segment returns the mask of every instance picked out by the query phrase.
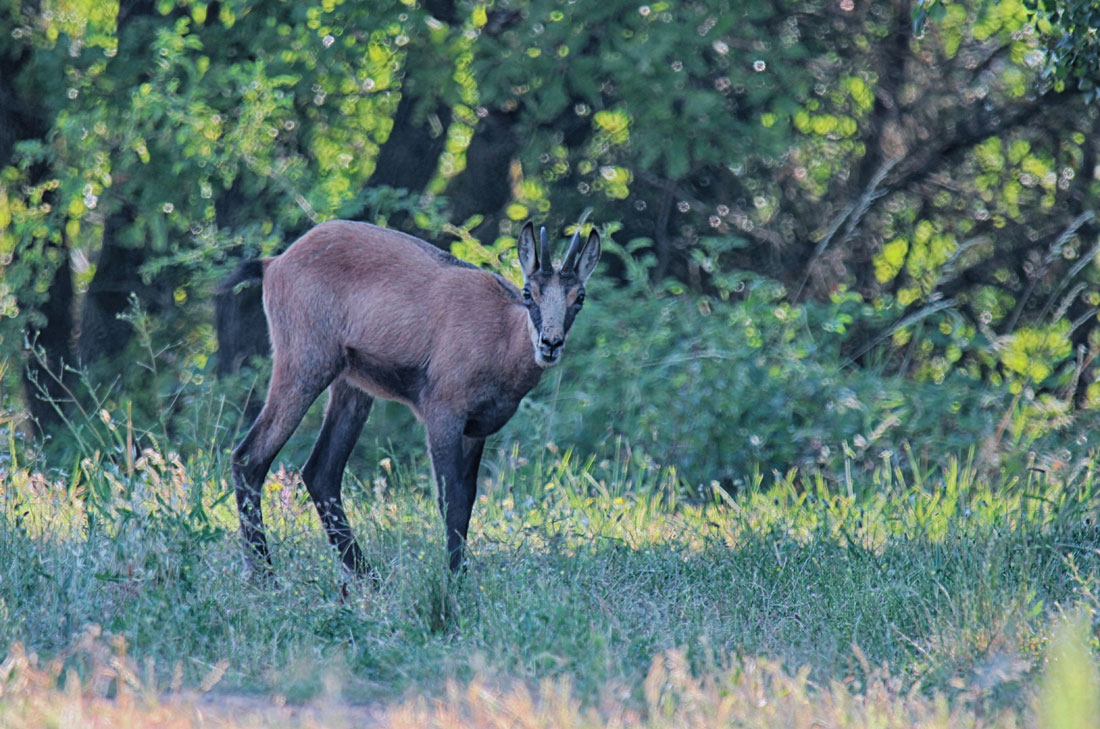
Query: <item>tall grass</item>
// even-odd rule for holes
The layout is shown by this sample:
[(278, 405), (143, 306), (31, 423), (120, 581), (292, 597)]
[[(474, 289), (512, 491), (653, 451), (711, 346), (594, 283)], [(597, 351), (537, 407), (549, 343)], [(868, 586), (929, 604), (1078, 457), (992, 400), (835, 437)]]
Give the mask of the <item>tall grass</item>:
[[(456, 580), (444, 570), (442, 532), (427, 468), (420, 460), (387, 457), (347, 478), (346, 501), (366, 555), (382, 570), (379, 590), (347, 578), (332, 553), (295, 472), (277, 469), (264, 486), (277, 578), (274, 584), (255, 580), (246, 567), (221, 454), (201, 450), (185, 459), (167, 448), (112, 456), (97, 452), (66, 469), (35, 471), (9, 456), (0, 484), (0, 644), (61, 662), (53, 685), (93, 681), (96, 664), (80, 656), (90, 625), (121, 646), (154, 695), (176, 685), (198, 687), (216, 672), (219, 692), (284, 695), (291, 703), (320, 699), (372, 704), (403, 695), (409, 700), (387, 709), (437, 725), (526, 704), (546, 723), (562, 712), (595, 726), (614, 717), (663, 727), (688, 716), (695, 725), (736, 724), (742, 696), (760, 696), (777, 726), (832, 705), (848, 726), (863, 726), (884, 711), (886, 726), (907, 726), (920, 717), (947, 727), (954, 716), (979, 716), (996, 726), (1002, 712), (1031, 711), (1051, 624), (1076, 604), (1095, 615), (1100, 582), (1099, 496), (1093, 462), (1065, 481), (1039, 473), (982, 473), (965, 457), (934, 469), (900, 468), (886, 459), (868, 480), (830, 486), (822, 477), (759, 479), (738, 493), (686, 488), (675, 474), (621, 443), (592, 456), (500, 445), (489, 456), (470, 534), (470, 571)], [(125, 441), (126, 425), (104, 419), (103, 426)], [(445, 704), (417, 704), (415, 695), (448, 697)]]

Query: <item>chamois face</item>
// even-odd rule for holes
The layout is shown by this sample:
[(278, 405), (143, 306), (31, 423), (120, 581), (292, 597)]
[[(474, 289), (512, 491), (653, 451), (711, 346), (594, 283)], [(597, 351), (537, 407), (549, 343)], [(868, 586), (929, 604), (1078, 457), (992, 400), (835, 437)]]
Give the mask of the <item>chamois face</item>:
[(533, 228), (528, 222), (521, 232), (517, 246), (524, 279), (522, 301), (528, 312), (528, 329), (534, 350), (535, 361), (541, 368), (550, 368), (559, 362), (569, 330), (576, 316), (583, 305), (585, 296), (584, 284), (598, 262), (601, 250), (599, 236), (594, 230), (589, 236), (583, 248), (579, 247), (579, 231), (574, 236), (569, 249), (560, 267), (556, 268), (551, 263), (545, 229), (541, 231), (541, 248), (536, 252)]

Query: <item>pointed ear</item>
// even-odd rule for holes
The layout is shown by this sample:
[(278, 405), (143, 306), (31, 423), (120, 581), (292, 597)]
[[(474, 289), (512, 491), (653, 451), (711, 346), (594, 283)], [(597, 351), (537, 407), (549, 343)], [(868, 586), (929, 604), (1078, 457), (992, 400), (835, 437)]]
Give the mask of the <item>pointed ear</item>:
[(529, 279), (538, 267), (539, 263), (537, 256), (535, 239), (532, 222), (529, 222), (524, 225), (517, 242), (517, 252), (524, 280)]
[(601, 244), (599, 235), (594, 229), (590, 234), (575, 266), (575, 270), (582, 283), (589, 277), (596, 267), (601, 254)]

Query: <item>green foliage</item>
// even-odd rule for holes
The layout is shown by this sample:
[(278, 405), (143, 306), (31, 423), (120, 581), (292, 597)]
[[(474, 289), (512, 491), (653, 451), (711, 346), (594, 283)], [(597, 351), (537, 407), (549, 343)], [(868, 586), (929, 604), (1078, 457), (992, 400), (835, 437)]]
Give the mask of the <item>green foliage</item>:
[[(820, 47), (817, 36), (802, 36), (791, 12), (798, 3), (738, 3), (720, 8), (706, 2), (641, 4), (612, 2), (591, 6), (535, 2), (526, 11), (526, 23), (480, 40), (473, 65), (482, 102), (520, 113), (523, 169), (547, 186), (557, 209), (589, 203), (612, 209), (616, 200), (653, 201), (662, 180), (681, 181), (730, 160), (781, 153), (788, 118), (813, 81), (804, 64), (807, 55)], [(766, 123), (759, 113), (740, 113), (746, 107), (766, 112)]]
[(1091, 0), (1066, 0), (1060, 3), (1049, 0), (1031, 0), (1026, 4), (1041, 17), (1040, 22), (1049, 23), (1055, 31), (1049, 51), (1051, 73), (1061, 84), (1075, 81), (1077, 86), (1095, 100), (1100, 92), (1100, 84), (1097, 79), (1097, 69), (1100, 64), (1100, 42), (1095, 31), (1100, 24), (1100, 10)]
[[(208, 298), (221, 260), (236, 249), (268, 253), (285, 243), (283, 232), (339, 215), (355, 216), (368, 206), (381, 221), (398, 207), (379, 198), (382, 191), (365, 189), (380, 144), (388, 137), (397, 97), (392, 92), (394, 66), (400, 63), (405, 27), (424, 27), (421, 14), (398, 3), (359, 8), (354, 14), (279, 4), (254, 14), (246, 3), (221, 3), (218, 18), (206, 17), (206, 3), (160, 3), (156, 12), (119, 19), (96, 3), (67, 5), (64, 12), (47, 14), (3, 40), (29, 49), (32, 61), (21, 70), (20, 83), (42, 89), (43, 111), (55, 120), (49, 139), (22, 143), (0, 183), (0, 262), (8, 317), (1, 332), (9, 352), (19, 344), (21, 326), (42, 302), (54, 269), (68, 257), (91, 261), (103, 240), (144, 251), (144, 277), (165, 283), (174, 293), (175, 304), (157, 313), (168, 342), (196, 337), (192, 322), (208, 320)], [(29, 169), (38, 164), (48, 164), (51, 179), (37, 184)], [(437, 207), (419, 207), (426, 225), (439, 227)], [(104, 226), (114, 216), (133, 216), (121, 231)], [(86, 282), (95, 276), (92, 269), (78, 273)]]
[[(1072, 83), (1090, 99), (1096, 99), (1100, 89), (1097, 83), (1097, 69), (1100, 65), (1100, 42), (1095, 31), (1100, 24), (1100, 10), (1093, 0), (1015, 0), (1011, 2), (984, 0), (979, 4), (982, 12), (978, 28), (974, 32), (979, 37), (987, 37), (1001, 28), (1017, 29), (1027, 24), (1042, 35), (1046, 43), (1046, 72), (1060, 86)], [(962, 4), (948, 0), (920, 0), (913, 8), (914, 29), (921, 31), (928, 19), (954, 29), (960, 16), (966, 16)], [(957, 42), (952, 42), (957, 49)]]

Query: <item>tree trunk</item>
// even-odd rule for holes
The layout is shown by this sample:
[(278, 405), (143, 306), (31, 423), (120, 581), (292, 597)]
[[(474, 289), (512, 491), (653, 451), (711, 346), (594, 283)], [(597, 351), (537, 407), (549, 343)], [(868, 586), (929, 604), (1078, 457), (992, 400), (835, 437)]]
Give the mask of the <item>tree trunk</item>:
[(508, 169), (519, 149), (519, 142), (514, 131), (515, 117), (513, 113), (496, 110), (491, 112), (477, 124), (474, 134), (466, 153), (466, 168), (448, 186), (447, 196), (451, 204), (452, 219), (458, 225), (477, 213), (486, 217), (474, 232), (476, 236), (490, 240), (495, 237), (500, 219), (499, 213), (512, 196)]

